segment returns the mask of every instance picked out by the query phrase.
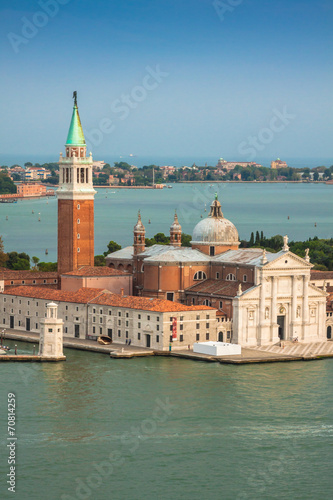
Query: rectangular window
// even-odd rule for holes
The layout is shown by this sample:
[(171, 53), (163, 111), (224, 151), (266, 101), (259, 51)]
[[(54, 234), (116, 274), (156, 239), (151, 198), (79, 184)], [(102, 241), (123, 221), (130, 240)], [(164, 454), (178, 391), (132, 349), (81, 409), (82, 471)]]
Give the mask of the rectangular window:
[(183, 324), (180, 324), (180, 330), (183, 330)]
[(98, 322), (103, 323), (103, 319), (104, 318), (100, 317), (100, 321)]
[(149, 322), (150, 319), (150, 315), (147, 315), (147, 319)]
[(118, 316), (121, 317), (121, 311), (118, 311)]
[(184, 319), (184, 317), (182, 316), (180, 316), (180, 321), (183, 321)]
[(200, 334), (196, 334), (196, 341), (199, 341), (200, 339)]
[(77, 305), (76, 309), (77, 313), (79, 311), (79, 307)]
[(173, 331), (173, 325), (170, 325), (170, 331)]
[(230, 340), (231, 334), (231, 332), (229, 331), (227, 331), (227, 339)]
[(121, 335), (121, 330), (118, 330), (118, 337), (122, 336)]
[(68, 310), (68, 306), (67, 304), (65, 309)]
[(129, 325), (129, 321), (126, 321), (126, 327), (130, 326)]
[(157, 331), (159, 331), (159, 325), (156, 326)]
[(129, 335), (127, 330), (125, 333), (126, 339), (128, 339)]
[(36, 329), (38, 329), (38, 323), (36, 323)]
[(170, 301), (173, 301), (174, 299), (174, 293), (172, 292), (168, 292), (167, 295), (166, 299)]
[(121, 320), (118, 320), (118, 325), (121, 326)]
[(101, 308), (100, 310), (100, 314), (103, 314), (103, 310)]
[(156, 343), (159, 343), (159, 335), (156, 335)]
[(219, 301), (219, 309), (222, 309), (223, 303), (222, 301)]
[(206, 328), (209, 328), (209, 323), (206, 323)]
[(206, 335), (206, 340), (209, 340), (209, 332), (207, 332)]
[(95, 334), (96, 329), (94, 325), (93, 328), (93, 333)]
[(138, 332), (138, 340), (142, 339), (141, 338), (141, 334), (142, 333)]
[(216, 275), (216, 279), (219, 279), (220, 274), (217, 272)]
[(206, 317), (206, 319), (209, 319), (209, 314), (207, 314)]
[(103, 333), (103, 329), (101, 326), (99, 330), (100, 334), (101, 336)]
[(138, 314), (138, 319), (141, 319), (141, 314)]
[(36, 312), (36, 317), (38, 317), (38, 312)]
[(171, 334), (169, 341), (170, 340), (171, 343), (172, 341), (172, 336)]
[(67, 321), (68, 320), (68, 316), (65, 316), (65, 320)]
[(192, 305), (195, 305), (195, 297), (192, 297)]
[(200, 315), (197, 315), (196, 318), (196, 320), (200, 320)]
[[(93, 314), (97, 313), (96, 312), (96, 309), (94, 307), (93, 309)], [(66, 305), (66, 307), (67, 307), (67, 306)]]
[(200, 324), (198, 323), (196, 323), (196, 329), (199, 329), (200, 328)]
[(129, 317), (129, 313), (127, 311), (126, 313), (126, 317), (128, 318)]
[(110, 309), (108, 312), (109, 316), (113, 315), (112, 314), (112, 311)]
[(68, 333), (68, 329), (69, 328), (65, 327), (65, 333)]
[(180, 342), (183, 342), (183, 334), (180, 334), (180, 339), (179, 337)]
[(141, 328), (141, 323), (139, 321), (138, 325), (138, 328)]
[(159, 322), (160, 320), (160, 318), (158, 317), (156, 317), (156, 321)]

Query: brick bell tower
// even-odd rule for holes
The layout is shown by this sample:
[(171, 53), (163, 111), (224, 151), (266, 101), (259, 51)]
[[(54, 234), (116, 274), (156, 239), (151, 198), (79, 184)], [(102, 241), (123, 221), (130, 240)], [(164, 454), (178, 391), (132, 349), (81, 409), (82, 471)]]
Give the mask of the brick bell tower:
[(96, 192), (93, 188), (92, 171), (93, 163), (92, 154), (86, 156), (86, 145), (77, 105), (77, 92), (73, 92), (74, 104), (73, 112), (65, 148), (66, 156), (60, 153), (59, 166), (59, 188), (57, 192), (58, 202), (58, 273), (61, 274), (75, 270), (82, 266), (94, 266), (94, 196)]

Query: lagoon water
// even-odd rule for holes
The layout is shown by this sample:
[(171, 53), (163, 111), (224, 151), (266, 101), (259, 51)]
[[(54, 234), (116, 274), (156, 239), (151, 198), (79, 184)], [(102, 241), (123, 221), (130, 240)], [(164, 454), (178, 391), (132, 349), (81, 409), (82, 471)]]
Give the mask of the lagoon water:
[[(304, 240), (310, 237), (332, 238), (333, 234), (333, 185), (318, 184), (266, 183), (227, 183), (195, 184), (173, 184), (171, 189), (155, 190), (98, 188), (95, 200), (95, 254), (100, 254), (104, 252), (109, 241), (113, 240), (124, 246), (132, 244), (133, 227), (137, 219), (137, 210), (141, 210), (147, 237), (151, 237), (158, 232), (169, 234), (175, 208), (184, 232), (191, 235), (196, 222), (209, 214), (209, 206), (217, 191), (224, 215), (236, 225), (241, 239), (249, 239), (251, 231), (264, 231), (265, 237), (277, 234), (288, 235), (291, 240)], [(18, 204), (0, 204), (0, 233), (3, 238), (6, 251), (24, 251), (45, 261), (57, 261), (57, 198), (18, 201)], [(49, 253), (46, 257), (45, 248)]]
[[(67, 362), (57, 364), (1, 363), (0, 447), (1, 498), (16, 498), (20, 500), (71, 500), (75, 499), (114, 500), (267, 500), (324, 500), (332, 497), (331, 451), (333, 399), (332, 394), (333, 360), (236, 366), (163, 358), (144, 358), (129, 360), (115, 360), (101, 354), (66, 350)], [(5, 482), (7, 470), (6, 430), (6, 408), (7, 392), (15, 392), (17, 401), (17, 494), (7, 492)], [(32, 344), (18, 343), (20, 352), (31, 352)]]
[[(332, 394), (333, 360), (236, 366), (231, 366), (157, 357), (128, 360), (114, 360), (102, 354), (65, 350), (66, 363), (0, 363), (1, 386), (0, 395), (0, 498), (12, 498), (14, 494), (7, 491), (7, 392), (15, 392), (17, 400), (17, 481), (15, 499), (20, 500), (71, 500), (75, 499), (114, 500), (318, 500), (331, 498), (333, 482), (330, 468), (331, 460), (333, 398)], [(130, 244), (138, 209), (141, 209), (148, 237), (159, 231), (167, 233), (176, 207), (184, 231), (190, 234), (200, 215), (207, 216), (215, 191), (219, 194), (225, 216), (234, 222), (242, 238), (248, 238), (251, 231), (263, 230), (265, 235), (288, 234), (290, 238), (303, 240), (316, 235), (327, 238), (333, 237), (333, 186), (320, 184), (226, 184), (208, 185), (173, 185), (173, 189), (155, 190), (126, 190), (98, 189), (95, 207), (95, 231), (96, 253), (101, 253), (112, 238), (123, 245)], [(0, 233), (3, 237), (6, 251), (17, 250), (44, 258), (44, 249), (49, 248), (49, 260), (56, 261), (56, 199), (23, 201), (12, 205), (0, 205)], [(18, 343), (19, 353), (32, 352), (32, 344)]]

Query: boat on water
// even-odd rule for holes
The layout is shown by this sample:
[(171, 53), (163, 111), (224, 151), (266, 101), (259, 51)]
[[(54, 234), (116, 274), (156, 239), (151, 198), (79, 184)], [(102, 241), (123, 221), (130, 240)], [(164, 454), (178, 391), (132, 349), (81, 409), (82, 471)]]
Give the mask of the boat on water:
[(0, 199), (0, 203), (17, 203), (17, 199), (8, 199), (2, 198), (4, 199)]
[(7, 351), (1, 348), (0, 349), (0, 355), (6, 355), (7, 353)]
[(112, 339), (108, 336), (99, 336), (97, 340), (99, 344), (104, 345), (110, 345), (112, 343)]

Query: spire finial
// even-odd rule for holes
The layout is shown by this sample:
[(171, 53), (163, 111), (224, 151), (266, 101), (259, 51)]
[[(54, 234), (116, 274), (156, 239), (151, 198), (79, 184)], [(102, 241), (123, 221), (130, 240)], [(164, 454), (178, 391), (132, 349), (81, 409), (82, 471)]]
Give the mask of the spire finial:
[(77, 91), (75, 91), (73, 92), (74, 106), (78, 107), (77, 106)]
[(218, 200), (218, 194), (216, 191), (215, 196), (215, 200)]

